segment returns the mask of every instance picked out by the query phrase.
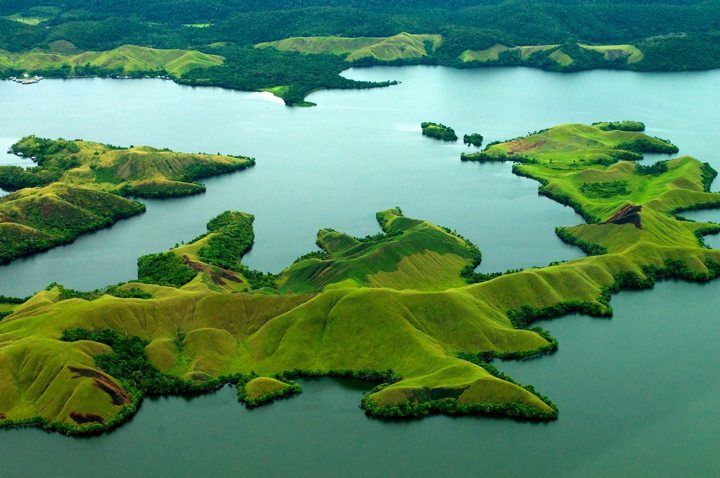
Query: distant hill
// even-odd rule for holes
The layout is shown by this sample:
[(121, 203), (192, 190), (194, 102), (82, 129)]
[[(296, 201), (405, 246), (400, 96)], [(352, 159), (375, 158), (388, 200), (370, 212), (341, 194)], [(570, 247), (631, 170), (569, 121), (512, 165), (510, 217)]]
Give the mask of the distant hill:
[(86, 72), (95, 71), (99, 74), (133, 75), (138, 73), (149, 74), (164, 74), (174, 77), (179, 77), (193, 69), (204, 68), (221, 65), (224, 60), (221, 56), (192, 51), (175, 49), (169, 50), (157, 49), (131, 45), (125, 45), (112, 50), (97, 52), (92, 51), (74, 54), (63, 54), (37, 49), (24, 53), (13, 53), (6, 51), (0, 51), (0, 69), (14, 70), (41, 75), (48, 71), (66, 68), (70, 68), (73, 73), (80, 75)]

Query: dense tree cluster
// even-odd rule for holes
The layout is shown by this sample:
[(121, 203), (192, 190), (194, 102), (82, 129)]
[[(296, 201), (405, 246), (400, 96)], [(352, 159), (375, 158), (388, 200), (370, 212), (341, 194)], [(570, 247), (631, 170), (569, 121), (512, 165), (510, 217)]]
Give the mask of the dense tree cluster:
[(463, 139), (464, 144), (470, 146), (481, 147), (484, 139), (482, 135), (478, 133), (474, 133), (470, 134), (464, 134)]
[(165, 253), (151, 254), (143, 256), (138, 259), (138, 279), (143, 282), (175, 287), (180, 287), (191, 281), (198, 273), (186, 265), (179, 256), (171, 252)]

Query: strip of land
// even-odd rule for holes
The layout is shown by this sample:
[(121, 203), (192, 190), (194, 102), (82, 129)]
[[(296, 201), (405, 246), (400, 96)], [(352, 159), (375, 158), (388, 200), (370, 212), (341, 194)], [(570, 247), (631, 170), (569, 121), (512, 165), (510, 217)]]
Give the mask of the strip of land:
[(673, 71), (704, 70), (720, 67), (720, 29), (706, 19), (720, 17), (720, 5), (710, 2), (687, 2), (680, 7), (675, 0), (657, 0), (650, 5), (627, 0), (542, 2), (433, 1), (383, 2), (325, 0), (244, 2), (186, 0), (170, 9), (165, 0), (149, 0), (129, 6), (107, 1), (94, 3), (92, 10), (78, 0), (55, 0), (50, 6), (31, 0), (0, 5), (0, 78), (37, 76), (59, 78), (82, 76), (130, 77), (163, 76), (184, 84), (273, 92), (289, 105), (310, 106), (305, 97), (316, 90), (334, 88), (366, 88), (392, 85), (392, 80), (379, 83), (349, 80), (340, 74), (349, 66), (429, 64), (454, 67), (525, 66), (563, 72), (596, 69), (617, 69), (643, 71)]

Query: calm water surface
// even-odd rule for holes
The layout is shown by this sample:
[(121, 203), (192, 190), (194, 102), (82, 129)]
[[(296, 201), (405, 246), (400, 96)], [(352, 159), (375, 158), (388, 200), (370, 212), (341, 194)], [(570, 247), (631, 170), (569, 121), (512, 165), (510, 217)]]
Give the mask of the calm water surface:
[[(286, 109), (255, 94), (181, 87), (168, 82), (92, 80), (44, 81), (29, 88), (0, 81), (0, 164), (24, 162), (2, 154), (9, 145), (26, 134), (95, 140), (120, 145), (145, 144), (179, 150), (253, 155), (259, 160), (255, 169), (205, 181), (209, 191), (202, 196), (168, 201), (147, 201), (148, 212), (60, 248), (0, 268), (0, 294), (25, 295), (56, 280), (74, 288), (88, 289), (134, 278), (136, 257), (196, 236), (211, 216), (230, 208), (256, 214), (256, 244), (247, 262), (258, 269), (278, 271), (299, 255), (312, 250), (316, 231), (326, 226), (358, 235), (375, 233), (374, 211), (398, 205), (409, 215), (455, 228), (481, 247), (486, 271), (536, 265), (580, 256), (579, 250), (563, 245), (553, 234), (554, 227), (582, 222), (571, 210), (536, 195), (537, 183), (513, 176), (507, 164), (461, 164), (458, 156), (466, 148), (421, 138), (418, 123), (429, 119), (451, 125), (460, 134), (479, 131), (489, 141), (509, 138), (559, 123), (631, 119), (645, 121), (651, 134), (672, 139), (682, 150), (720, 168), (717, 147), (720, 122), (718, 72), (664, 75), (606, 71), (563, 75), (524, 69), (458, 70), (425, 67), (353, 69), (347, 75), (364, 80), (399, 79), (403, 84), (388, 89), (314, 93), (318, 108)], [(88, 440), (70, 439), (33, 430), (0, 432), (3, 455), (2, 476), (83, 475), (126, 476), (200, 475), (403, 476), (533, 475), (542, 476), (716, 476), (720, 470), (718, 447), (718, 379), (720, 284), (698, 285), (666, 283), (649, 292), (621, 294), (612, 300), (617, 315), (611, 321), (572, 316), (546, 325), (561, 340), (558, 354), (529, 362), (498, 362), (499, 368), (550, 396), (562, 410), (556, 423), (536, 425), (505, 420), (438, 417), (398, 424), (367, 419), (357, 407), (362, 390), (328, 380), (306, 382), (303, 395), (249, 412), (239, 406), (231, 389), (189, 401), (177, 398), (147, 401), (133, 422), (110, 435)], [(720, 221), (720, 214), (708, 210), (693, 218)]]

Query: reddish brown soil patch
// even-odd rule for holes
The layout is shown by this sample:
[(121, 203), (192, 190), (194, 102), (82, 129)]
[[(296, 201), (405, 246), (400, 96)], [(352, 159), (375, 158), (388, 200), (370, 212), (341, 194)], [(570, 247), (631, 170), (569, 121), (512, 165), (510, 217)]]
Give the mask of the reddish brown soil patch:
[(536, 143), (530, 143), (525, 140), (519, 140), (508, 143), (509, 149), (509, 154), (514, 154), (521, 153), (540, 148), (546, 144), (546, 141), (539, 141)]
[(611, 218), (606, 221), (605, 224), (616, 224), (620, 225), (625, 224), (633, 224), (637, 229), (642, 229), (640, 213), (642, 206), (629, 205), (625, 206), (614, 214)]
[(96, 370), (79, 368), (68, 366), (68, 369), (74, 374), (73, 378), (88, 377), (94, 379), (94, 385), (106, 393), (111, 397), (113, 404), (118, 406), (127, 404), (131, 402), (131, 397), (129, 393), (117, 385), (106, 375)]
[(228, 270), (220, 268), (214, 268), (202, 263), (192, 261), (188, 256), (183, 256), (183, 260), (186, 265), (198, 272), (203, 272), (207, 274), (213, 282), (215, 284), (222, 286), (226, 284), (226, 280), (229, 280), (233, 282), (240, 282), (237, 276)]
[(6, 413), (0, 412), (0, 420), (6, 420), (7, 418), (8, 417), (4, 414)]
[(88, 414), (76, 412), (71, 412), (70, 416), (77, 424), (81, 425), (89, 423), (97, 423), (104, 424), (104, 419), (98, 415), (92, 414)]

